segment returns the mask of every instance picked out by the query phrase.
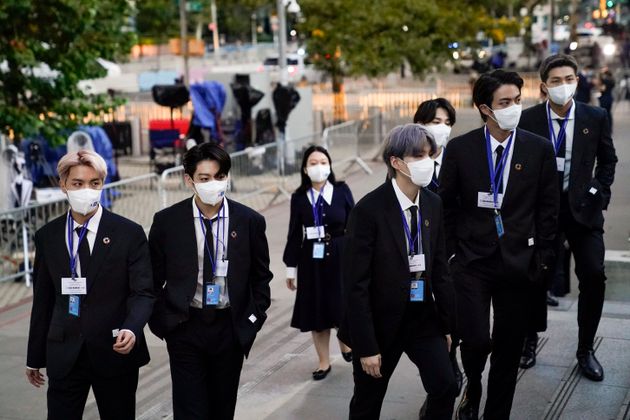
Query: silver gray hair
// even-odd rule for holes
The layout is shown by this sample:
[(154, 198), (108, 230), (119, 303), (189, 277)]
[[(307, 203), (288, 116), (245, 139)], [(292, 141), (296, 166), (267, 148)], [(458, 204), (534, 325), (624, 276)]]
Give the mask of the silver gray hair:
[(385, 140), (385, 145), (382, 157), (388, 169), (388, 178), (394, 178), (396, 175), (396, 171), (391, 165), (391, 156), (401, 159), (405, 157), (416, 157), (422, 154), (428, 146), (430, 150), (428, 155), (433, 156), (437, 150), (437, 146), (433, 135), (426, 130), (423, 126), (413, 123), (407, 123), (407, 124), (396, 126), (389, 132)]

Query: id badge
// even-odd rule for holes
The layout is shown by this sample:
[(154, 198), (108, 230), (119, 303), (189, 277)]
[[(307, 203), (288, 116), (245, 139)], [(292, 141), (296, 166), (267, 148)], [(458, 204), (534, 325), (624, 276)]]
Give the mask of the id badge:
[(84, 277), (78, 277), (74, 278), (70, 277), (63, 277), (61, 280), (61, 289), (62, 295), (84, 295), (87, 293), (86, 278)]
[(424, 279), (419, 279), (417, 280), (411, 280), (410, 295), (410, 302), (424, 302)]
[(502, 220), (501, 214), (495, 214), (494, 219), (498, 236), (500, 239), (504, 234), (504, 228)]
[(417, 254), (419, 255), (414, 255), (408, 256), (409, 264), (409, 268), (411, 273), (425, 271), (425, 255), (423, 254)]
[(311, 240), (316, 239), (321, 239), (325, 237), (325, 230), (324, 226), (310, 226), (312, 227), (307, 227), (306, 230), (307, 239)]
[(205, 296), (204, 302), (205, 306), (215, 306), (219, 304), (220, 292), (220, 285), (211, 283), (205, 283), (204, 286), (204, 298)]
[(69, 304), (68, 313), (73, 316), (78, 317), (79, 317), (80, 303), (80, 297), (75, 295), (71, 295), (70, 297), (69, 295)]
[(494, 201), (494, 197), (492, 193), (484, 192), (478, 192), (478, 207), (483, 208), (487, 208), (491, 209), (500, 208), (502, 207), (503, 194), (498, 194), (497, 201), (497, 207), (495, 207)]
[(557, 170), (559, 172), (564, 172), (565, 166), (565, 158), (557, 157), (556, 156), (556, 160)]
[(322, 242), (315, 242), (313, 245), (313, 259), (322, 259), (324, 258), (325, 244)]
[(228, 260), (223, 260), (219, 259), (216, 264), (215, 271), (215, 276), (220, 277), (227, 277), (229, 262)]

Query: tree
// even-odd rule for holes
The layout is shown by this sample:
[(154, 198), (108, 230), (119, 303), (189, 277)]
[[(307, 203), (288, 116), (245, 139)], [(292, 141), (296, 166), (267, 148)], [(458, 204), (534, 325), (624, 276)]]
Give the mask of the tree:
[[(109, 109), (113, 104), (105, 95), (86, 95), (77, 87), (80, 80), (102, 77), (107, 71), (96, 62), (97, 58), (114, 60), (129, 52), (134, 36), (127, 27), (131, 12), (128, 0), (1, 0), (0, 8), (0, 132), (14, 137), (17, 142), (26, 137), (42, 135), (54, 146), (65, 141), (64, 132), (73, 129), (91, 114), (98, 114)], [(39, 73), (46, 69), (44, 77)]]
[(448, 43), (455, 41), (463, 41), (474, 38), (475, 31), (475, 20), (481, 8), (473, 6), (462, 0), (454, 0), (447, 2), (438, 2), (431, 0), (408, 1), (404, 0), (375, 0), (368, 2), (357, 0), (332, 0), (324, 2), (317, 0), (301, 0), (302, 11), (305, 18), (301, 30), (309, 34), (307, 41), (308, 50), (316, 66), (328, 73), (333, 78), (333, 92), (341, 91), (342, 78), (346, 75), (376, 77), (383, 76), (400, 68), (401, 64), (408, 63), (416, 76), (420, 76), (449, 59)]
[(148, 38), (158, 44), (163, 44), (170, 36), (178, 36), (179, 32), (179, 21), (178, 10), (175, 1), (171, 0), (142, 0), (136, 3), (136, 30), (141, 39), (139, 41), (144, 42)]

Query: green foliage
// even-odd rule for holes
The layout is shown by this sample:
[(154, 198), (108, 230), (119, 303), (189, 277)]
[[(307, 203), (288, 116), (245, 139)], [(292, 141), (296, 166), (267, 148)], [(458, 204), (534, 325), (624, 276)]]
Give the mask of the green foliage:
[(172, 0), (140, 0), (136, 2), (136, 28), (138, 35), (144, 39), (150, 38), (155, 40), (158, 44), (163, 43), (170, 37), (178, 36), (179, 32), (179, 16), (176, 2)]
[[(106, 96), (85, 96), (76, 85), (81, 80), (105, 76), (106, 71), (96, 62), (97, 57), (112, 60), (125, 56), (133, 42), (134, 35), (125, 29), (130, 15), (128, 0), (1, 0), (0, 5), (0, 132), (14, 135), (17, 140), (30, 136), (43, 135), (53, 146), (61, 143), (66, 139), (61, 134), (63, 130), (72, 129), (91, 113), (97, 114), (110, 108), (113, 104)], [(58, 73), (55, 77), (41, 78), (32, 73), (45, 66)]]
[(449, 59), (448, 43), (455, 41), (466, 41), (474, 37), (476, 30), (475, 18), (479, 8), (458, 0), (439, 2), (432, 0), (375, 0), (368, 2), (356, 0), (332, 0), (324, 2), (317, 0), (300, 0), (305, 21), (300, 29), (309, 34), (307, 48), (317, 67), (333, 75), (365, 75), (369, 77), (379, 77), (397, 70), (404, 62), (408, 62), (414, 74), (420, 77)]

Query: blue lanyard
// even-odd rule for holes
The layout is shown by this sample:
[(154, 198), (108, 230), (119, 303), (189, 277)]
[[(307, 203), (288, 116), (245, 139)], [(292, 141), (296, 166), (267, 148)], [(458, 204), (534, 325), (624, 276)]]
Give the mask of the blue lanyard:
[(319, 193), (318, 199), (316, 201), (314, 197), (313, 188), (310, 189), (311, 201), (312, 205), (312, 209), (315, 227), (323, 225), (323, 219), (322, 212), (319, 211), (319, 205), (323, 198), (323, 194), (326, 184), (324, 184)]
[[(409, 225), (406, 219), (405, 213), (402, 208), (400, 208), (405, 232), (409, 245), (409, 249), (410, 255), (418, 254), (422, 254), (422, 241), (421, 228), (420, 228), (422, 221), (420, 206), (418, 206), (417, 213), (418, 213), (417, 230), (416, 236), (412, 237)], [(418, 240), (419, 248), (417, 254), (415, 244), (417, 238)]]
[(91, 219), (91, 216), (85, 223), (81, 228), (78, 241), (77, 252), (73, 252), (73, 233), (74, 229), (73, 228), (74, 222), (70, 212), (68, 212), (68, 217), (67, 224), (68, 228), (67, 231), (68, 244), (70, 256), (70, 267), (71, 275), (73, 278), (77, 276), (76, 269), (78, 250), (82, 241), (86, 235), (88, 230), (88, 224)]
[[(204, 248), (207, 253), (211, 263), (213, 279), (216, 271), (216, 265), (218, 260), (219, 238), (221, 231), (223, 232), (222, 240), (222, 244), (220, 244), (224, 247), (223, 258), (224, 261), (225, 257), (225, 215), (224, 204), (222, 204), (220, 210), (219, 208), (218, 217), (222, 223), (218, 225), (217, 230), (216, 240), (215, 247), (215, 255), (213, 259), (212, 254), (212, 250), (211, 250), (207, 240), (205, 225), (203, 222), (203, 216), (200, 209), (198, 207), (199, 217), (199, 221), (204, 238), (204, 242), (205, 244)], [(210, 233), (212, 236), (212, 221), (210, 218)], [(224, 227), (221, 229), (221, 225)]]
[(493, 164), (492, 149), (489, 131), (486, 126), (485, 132), (487, 155), (488, 164), (489, 168), (491, 193), (493, 194), (493, 198), (495, 209), (498, 207), (498, 196), (499, 186), (503, 181), (503, 174), (505, 167), (505, 163), (511, 147), (515, 131), (512, 131), (507, 145), (503, 153), (499, 162), (498, 161), (496, 167), (499, 171), (495, 171), (495, 165)]
[(558, 153), (566, 137), (566, 127), (568, 123), (572, 105), (569, 109), (562, 123), (557, 138), (553, 126), (553, 122), (551, 116), (551, 111), (549, 102), (547, 102), (547, 108), (548, 124), (550, 139), (554, 146), (555, 151), (555, 155), (558, 156)]

